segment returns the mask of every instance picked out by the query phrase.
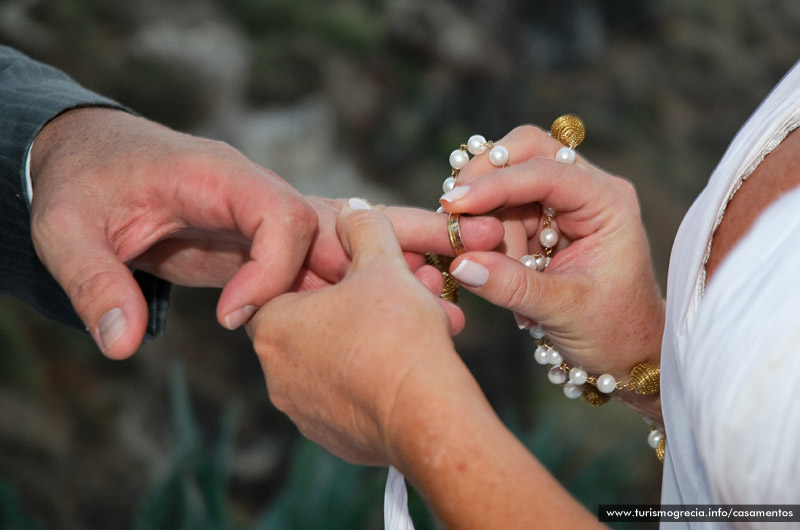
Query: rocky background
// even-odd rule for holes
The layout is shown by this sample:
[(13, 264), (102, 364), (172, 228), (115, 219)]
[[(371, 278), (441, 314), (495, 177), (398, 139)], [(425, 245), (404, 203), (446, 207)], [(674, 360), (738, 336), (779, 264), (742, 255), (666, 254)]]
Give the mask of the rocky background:
[[(589, 132), (581, 154), (637, 184), (659, 279), (664, 283), (671, 241), (682, 216), (740, 125), (800, 54), (800, 4), (792, 0), (619, 0), (611, 3), (598, 0), (164, 0), (8, 0), (0, 1), (0, 41), (65, 70), (80, 82), (174, 128), (227, 141), (307, 193), (331, 197), (362, 196), (373, 202), (436, 207), (450, 151), (476, 131), (495, 140), (520, 123), (547, 125), (565, 111), (581, 115)], [(174, 289), (166, 337), (146, 345), (128, 362), (105, 361), (86, 337), (45, 320), (7, 296), (0, 300), (0, 528), (380, 528), (382, 471), (352, 468), (301, 442), (293, 426), (269, 404), (259, 366), (244, 332), (226, 332), (214, 322), (215, 290)], [(609, 502), (657, 502), (661, 471), (645, 442), (646, 427), (633, 412), (613, 404), (597, 411), (564, 399), (531, 358), (533, 339), (517, 331), (511, 316), (467, 295), (463, 302), (469, 325), (456, 344), (502, 417), (534, 452), (590, 507)], [(419, 529), (437, 527), (417, 498), (412, 499)]]

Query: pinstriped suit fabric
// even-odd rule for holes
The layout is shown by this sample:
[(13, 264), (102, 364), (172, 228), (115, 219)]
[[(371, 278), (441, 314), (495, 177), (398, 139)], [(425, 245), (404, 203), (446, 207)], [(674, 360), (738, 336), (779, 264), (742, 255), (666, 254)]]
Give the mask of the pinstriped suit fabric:
[[(122, 108), (119, 104), (85, 89), (58, 70), (33, 60), (10, 48), (0, 45), (0, 291), (18, 297), (46, 316), (75, 328), (84, 329), (67, 296), (38, 259), (33, 246), (30, 233), (30, 217), (25, 190), (25, 162), (28, 150), (36, 135), (45, 124), (64, 111), (82, 106), (107, 106)], [(169, 285), (146, 274), (136, 274), (150, 305), (149, 337), (162, 332)]]

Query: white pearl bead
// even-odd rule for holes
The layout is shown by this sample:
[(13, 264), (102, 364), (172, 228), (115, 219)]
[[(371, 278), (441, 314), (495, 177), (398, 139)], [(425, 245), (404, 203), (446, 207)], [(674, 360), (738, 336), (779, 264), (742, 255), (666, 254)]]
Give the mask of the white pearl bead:
[(499, 145), (495, 145), (492, 149), (489, 154), (489, 159), (491, 164), (497, 167), (501, 167), (507, 164), (509, 159), (509, 154), (508, 150), (504, 147)]
[(552, 367), (548, 372), (548, 379), (554, 384), (560, 385), (567, 381), (567, 374), (562, 370), (558, 367)]
[(543, 206), (543, 214), (552, 218), (556, 216), (556, 211), (554, 208), (545, 206), (544, 208)]
[(596, 385), (599, 391), (607, 394), (613, 392), (616, 387), (616, 380), (612, 375), (608, 374), (603, 374), (598, 377)]
[(572, 164), (574, 163), (576, 158), (576, 154), (574, 150), (568, 147), (563, 147), (556, 153), (556, 160), (563, 163)]
[(532, 269), (536, 269), (537, 268), (536, 263), (536, 258), (530, 255), (525, 255), (520, 258), (520, 262), (525, 266)]
[(551, 262), (553, 258), (551, 256), (547, 256), (545, 259), (544, 266), (545, 270), (548, 267)]
[(534, 357), (537, 363), (543, 365), (547, 364), (547, 347), (543, 346), (538, 346), (534, 353)]
[(469, 161), (469, 155), (465, 152), (459, 149), (455, 149), (457, 150), (452, 151), (449, 158), (449, 161), (452, 168), (458, 170), (462, 169)]
[(561, 355), (555, 348), (551, 347), (547, 349), (547, 362), (552, 365), (557, 366), (559, 365), (564, 361)]
[(444, 213), (444, 209), (441, 205), (438, 209), (437, 207), (436, 213)]
[(559, 234), (555, 229), (551, 228), (545, 228), (539, 235), (539, 241), (542, 246), (546, 248), (553, 248), (558, 243), (559, 239)]
[(486, 139), (481, 135), (477, 134), (472, 136), (468, 139), (467, 146), (468, 151), (474, 155), (478, 155), (483, 154), (487, 150)]
[(531, 328), (529, 332), (535, 339), (540, 339), (545, 337), (545, 333), (542, 328), (540, 324), (536, 326)]
[(535, 259), (536, 265), (536, 270), (540, 272), (544, 271), (549, 261), (549, 258), (544, 256), (544, 255), (539, 254)]
[(563, 391), (566, 397), (570, 399), (576, 399), (580, 397), (583, 393), (583, 389), (579, 386), (568, 383), (563, 386)]
[(659, 428), (650, 432), (647, 438), (648, 444), (651, 448), (656, 449), (661, 441), (665, 436), (664, 432), (662, 432)]
[(442, 188), (444, 193), (446, 193), (450, 191), (455, 188), (456, 183), (456, 179), (453, 177), (449, 177), (443, 181), (443, 183)]
[(577, 385), (581, 385), (585, 383), (588, 376), (587, 372), (579, 368), (575, 367), (570, 370), (569, 375), (569, 379), (570, 383)]

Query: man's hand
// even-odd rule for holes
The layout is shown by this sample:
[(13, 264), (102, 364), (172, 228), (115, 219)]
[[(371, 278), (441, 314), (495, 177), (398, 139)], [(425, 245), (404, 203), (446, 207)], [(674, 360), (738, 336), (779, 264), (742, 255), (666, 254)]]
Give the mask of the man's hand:
[(32, 235), (39, 257), (65, 290), (101, 350), (111, 358), (126, 358), (140, 346), (148, 318), (146, 302), (128, 267), (140, 269), (176, 283), (191, 286), (224, 286), (217, 308), (218, 321), (230, 329), (240, 326), (266, 301), (290, 289), (303, 263), (317, 227), (315, 211), (298, 192), (272, 172), (252, 162), (226, 144), (178, 133), (155, 123), (117, 110), (98, 108), (71, 110), (49, 123), (37, 137), (31, 156), (31, 174), (34, 186), (32, 206)]

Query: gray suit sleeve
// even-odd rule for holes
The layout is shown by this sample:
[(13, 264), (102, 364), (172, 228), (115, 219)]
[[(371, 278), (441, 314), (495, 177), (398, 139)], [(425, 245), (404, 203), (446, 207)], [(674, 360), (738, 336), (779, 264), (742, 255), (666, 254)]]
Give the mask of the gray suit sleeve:
[[(36, 135), (46, 123), (63, 112), (74, 108), (90, 106), (104, 106), (128, 110), (117, 103), (85, 89), (59, 70), (35, 61), (8, 47), (0, 46), (0, 291), (21, 299), (48, 317), (81, 330), (85, 328), (65, 293), (39, 260), (32, 243), (29, 206), (25, 194), (25, 163), (28, 151)], [(169, 283), (137, 270), (134, 274), (148, 302), (149, 309), (148, 338), (163, 334), (169, 294)]]

